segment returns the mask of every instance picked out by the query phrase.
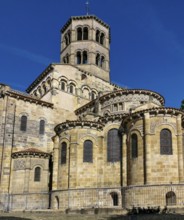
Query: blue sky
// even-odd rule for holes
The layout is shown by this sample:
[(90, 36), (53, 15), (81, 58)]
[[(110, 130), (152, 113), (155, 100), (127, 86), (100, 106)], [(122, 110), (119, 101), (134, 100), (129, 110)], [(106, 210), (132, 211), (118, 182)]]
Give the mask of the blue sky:
[[(90, 14), (94, 14), (103, 20), (111, 26), (111, 50), (110, 54), (111, 60), (111, 81), (127, 88), (146, 89), (156, 91), (165, 97), (166, 102), (166, 106), (179, 108), (181, 101), (184, 97), (184, 19), (184, 0), (90, 0)], [(10, 85), (12, 88), (24, 91), (39, 74), (51, 63), (58, 63), (60, 50), (60, 30), (70, 16), (82, 15), (86, 14), (85, 7), (86, 0), (0, 0), (0, 82)]]

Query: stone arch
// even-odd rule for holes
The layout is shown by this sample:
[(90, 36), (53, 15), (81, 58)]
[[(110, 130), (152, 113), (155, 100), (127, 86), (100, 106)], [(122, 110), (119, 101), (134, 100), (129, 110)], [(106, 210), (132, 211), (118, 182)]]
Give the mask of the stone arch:
[(88, 40), (89, 38), (89, 28), (86, 26), (84, 26), (83, 29), (83, 40)]
[(59, 78), (59, 89), (61, 89), (63, 91), (67, 91), (67, 87), (68, 83), (67, 84), (68, 80), (66, 77), (63, 76)]
[(161, 122), (162, 121), (155, 123), (156, 122), (151, 123), (150, 127), (151, 133), (156, 134), (156, 133), (164, 128), (170, 129), (171, 130), (173, 134), (177, 135), (177, 133), (176, 124), (174, 123), (175, 124), (171, 123), (173, 124), (166, 122)]
[(111, 113), (110, 110), (105, 110), (103, 114), (103, 116), (110, 116)]
[(138, 127), (134, 126), (130, 129), (130, 134), (134, 133), (132, 132), (137, 133), (142, 137), (144, 136), (143, 131), (143, 126), (138, 126), (140, 127), (136, 126)]
[(71, 79), (68, 83), (68, 92), (72, 94), (76, 94), (76, 82), (72, 80)]
[(82, 50), (77, 50), (76, 53), (76, 63), (77, 65), (82, 64)]
[(167, 206), (171, 206), (176, 205), (176, 194), (172, 191), (170, 191), (166, 193), (166, 204)]
[(101, 32), (100, 37), (100, 44), (103, 45), (105, 44), (105, 33), (103, 32)]
[(81, 90), (82, 90), (83, 96), (84, 97), (88, 99), (90, 98), (90, 93), (91, 91), (90, 87), (89, 87), (85, 85), (86, 86), (83, 86)]
[(62, 143), (64, 143), (65, 141), (66, 145), (66, 164), (67, 162), (69, 157), (68, 153), (70, 142), (70, 136), (68, 136), (70, 135), (66, 136), (60, 139), (59, 144), (59, 162), (61, 165), (61, 161), (62, 147)]
[(77, 26), (76, 29), (76, 40), (78, 41), (82, 40), (82, 37), (83, 33), (82, 35), (83, 29), (82, 31), (82, 26)]
[(49, 89), (50, 89), (52, 85), (51, 86), (52, 82), (50, 77), (48, 77), (46, 81), (48, 88)]
[[(154, 132), (155, 136), (157, 133), (159, 136), (160, 137), (160, 133), (163, 129), (166, 129), (170, 131), (171, 133), (172, 150), (172, 154), (169, 155), (175, 155), (176, 151), (176, 148), (173, 146), (177, 146), (177, 138), (174, 137), (177, 135), (176, 127), (173, 127), (175, 126), (168, 123), (162, 123), (164, 124), (159, 124), (159, 125), (155, 127), (155, 134)], [(156, 144), (158, 152), (159, 152), (160, 155), (161, 151), (160, 145), (161, 147), (160, 139), (159, 137), (159, 140), (157, 140)]]
[(99, 44), (100, 40), (100, 30), (98, 29), (96, 29), (96, 36), (95, 34), (96, 39), (95, 37), (96, 42), (98, 42)]
[(47, 89), (46, 82), (44, 81), (41, 86), (42, 88), (43, 94), (46, 94), (47, 93)]
[(80, 136), (79, 143), (79, 147), (80, 145), (79, 149), (82, 150), (80, 151), (84, 153), (84, 145), (85, 141), (90, 141), (92, 142), (92, 146), (93, 150), (92, 148), (93, 153), (92, 158), (92, 163), (94, 164), (96, 162), (96, 158), (95, 156), (97, 153), (97, 137), (93, 136), (95, 135), (90, 135), (86, 133), (87, 134), (84, 134), (81, 138)]
[(109, 190), (108, 192), (108, 196), (111, 208), (113, 205), (113, 207), (116, 206), (120, 206), (121, 204), (121, 194), (118, 190), (114, 189), (115, 190)]

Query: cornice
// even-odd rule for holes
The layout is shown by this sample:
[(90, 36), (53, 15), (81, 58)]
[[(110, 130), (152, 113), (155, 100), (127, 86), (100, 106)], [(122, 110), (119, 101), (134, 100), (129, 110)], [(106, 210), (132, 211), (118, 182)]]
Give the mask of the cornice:
[(109, 29), (110, 29), (110, 26), (96, 16), (94, 15), (85, 15), (83, 16), (73, 16), (70, 18), (68, 20), (65, 24), (61, 30), (61, 34), (62, 33), (67, 29), (70, 24), (71, 24), (72, 20), (82, 20), (93, 19), (95, 20), (105, 27)]
[(100, 117), (98, 121), (101, 123), (105, 124), (109, 122), (120, 121), (120, 123), (123, 119), (124, 118), (128, 115), (127, 113), (123, 113), (121, 114), (114, 114), (108, 115), (101, 117)]
[(141, 118), (143, 118), (145, 113), (149, 113), (149, 115), (154, 116), (163, 114), (164, 115), (168, 114), (176, 116), (180, 115), (182, 116), (182, 120), (184, 120), (184, 112), (181, 110), (176, 108), (166, 107), (156, 107), (148, 109), (147, 109), (131, 113), (126, 116), (122, 122), (122, 124), (129, 122), (129, 121)]
[[(105, 101), (109, 99), (114, 98), (117, 96), (132, 94), (142, 94), (151, 95), (156, 98), (160, 101), (163, 106), (165, 102), (165, 101), (164, 97), (157, 93), (150, 90), (136, 89), (119, 89), (121, 87), (116, 87), (118, 90), (110, 92), (110, 93), (103, 95), (99, 98), (99, 101)], [(76, 115), (77, 115), (83, 112), (87, 109), (93, 106), (97, 100), (98, 99), (95, 99), (79, 108), (75, 110)], [(111, 85), (113, 85), (112, 83)]]
[(77, 127), (86, 128), (86, 127), (92, 129), (99, 130), (103, 130), (104, 125), (103, 124), (99, 122), (87, 121), (81, 121), (78, 120), (74, 121), (67, 121), (63, 123), (57, 125), (54, 129), (57, 135), (58, 133), (58, 135), (62, 132), (68, 130), (73, 129)]
[(38, 104), (42, 106), (53, 108), (54, 105), (51, 103), (38, 99), (28, 94), (24, 93), (14, 90), (8, 90), (7, 92), (6, 90), (6, 95), (10, 97), (12, 97), (18, 99), (22, 99), (20, 100), (26, 101), (32, 103)]
[(12, 155), (12, 158), (16, 159), (14, 158), (31, 157), (38, 157), (49, 158), (50, 156), (50, 154), (39, 150), (35, 148), (30, 148), (20, 151), (12, 153), (11, 157)]
[(51, 64), (39, 75), (33, 82), (26, 90), (27, 93), (28, 91), (28, 93), (32, 91), (45, 77), (46, 75), (47, 77), (48, 73), (54, 69), (53, 65), (55, 64)]
[(150, 90), (140, 89), (123, 89), (121, 90), (117, 90), (110, 93), (104, 95), (99, 98), (101, 99), (99, 100), (104, 101), (108, 99), (113, 98), (117, 96), (132, 94), (140, 94), (151, 95), (160, 101), (163, 106), (165, 104), (165, 100), (163, 96), (158, 93), (155, 92)]

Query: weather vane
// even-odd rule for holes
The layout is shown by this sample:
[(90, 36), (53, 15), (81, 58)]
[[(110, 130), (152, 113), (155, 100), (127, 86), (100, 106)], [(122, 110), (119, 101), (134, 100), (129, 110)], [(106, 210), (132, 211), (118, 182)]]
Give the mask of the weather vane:
[(86, 13), (88, 16), (89, 12), (89, 1), (87, 0), (86, 5)]

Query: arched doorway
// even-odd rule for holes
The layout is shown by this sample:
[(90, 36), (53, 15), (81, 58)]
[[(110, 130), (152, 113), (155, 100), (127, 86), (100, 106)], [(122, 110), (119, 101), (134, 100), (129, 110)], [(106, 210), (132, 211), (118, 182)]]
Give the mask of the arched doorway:
[(176, 194), (172, 191), (168, 192), (167, 191), (166, 198), (166, 205), (170, 206), (175, 205), (176, 205)]

